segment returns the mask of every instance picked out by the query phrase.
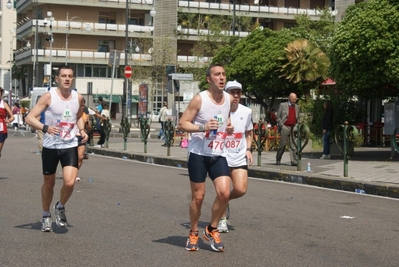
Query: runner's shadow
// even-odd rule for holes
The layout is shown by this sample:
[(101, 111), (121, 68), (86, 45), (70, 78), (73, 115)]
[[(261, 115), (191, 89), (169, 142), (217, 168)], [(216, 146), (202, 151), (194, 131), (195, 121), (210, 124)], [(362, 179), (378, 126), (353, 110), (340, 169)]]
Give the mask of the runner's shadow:
[(9, 178), (6, 177), (0, 177), (0, 180), (7, 179)]

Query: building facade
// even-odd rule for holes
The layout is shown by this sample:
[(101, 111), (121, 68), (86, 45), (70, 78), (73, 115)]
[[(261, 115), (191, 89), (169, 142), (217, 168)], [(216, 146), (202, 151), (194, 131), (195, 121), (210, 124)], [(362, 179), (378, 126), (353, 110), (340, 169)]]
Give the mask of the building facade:
[[(198, 84), (194, 81), (181, 82), (178, 95), (167, 92), (167, 82), (165, 68), (172, 65), (177, 66), (176, 71), (182, 68), (195, 66), (201, 67), (209, 63), (209, 58), (203, 57), (199, 58), (192, 55), (192, 50), (201, 35), (211, 34), (208, 28), (209, 16), (224, 16), (228, 19), (236, 20), (243, 17), (249, 18), (256, 27), (265, 27), (276, 30), (292, 25), (297, 14), (306, 13), (313, 19), (318, 20), (320, 16), (319, 8), (329, 8), (338, 19), (349, 4), (354, 4), (354, 0), (235, 0), (212, 0), (184, 1), (172, 0), (90, 0), (17, 0), (16, 35), (22, 38), (16, 38), (15, 63), (22, 68), (27, 88), (54, 85), (54, 75), (57, 68), (66, 64), (74, 67), (76, 79), (75, 88), (88, 98), (88, 106), (92, 106), (97, 96), (105, 96), (112, 99), (112, 117), (118, 120), (123, 112), (122, 102), (132, 107), (126, 114), (137, 115), (137, 104), (139, 96), (139, 84), (147, 82), (149, 89), (148, 111), (159, 110), (166, 101), (178, 111), (183, 111), (187, 103), (198, 91)], [(3, 73), (7, 73), (7, 57), (5, 57), (8, 41), (2, 37), (7, 35), (8, 28), (4, 29), (5, 10), (3, 0), (1, 69), (4, 88), (8, 88)], [(224, 31), (228, 35), (247, 36), (251, 30), (234, 26)], [(155, 79), (142, 76), (138, 77), (137, 66), (150, 68), (154, 66), (152, 75)], [(133, 66), (132, 76), (129, 83), (125, 83), (123, 68), (125, 64)], [(198, 20), (196, 24), (186, 23), (185, 18), (192, 16)], [(26, 49), (26, 40), (30, 41), (31, 49)]]

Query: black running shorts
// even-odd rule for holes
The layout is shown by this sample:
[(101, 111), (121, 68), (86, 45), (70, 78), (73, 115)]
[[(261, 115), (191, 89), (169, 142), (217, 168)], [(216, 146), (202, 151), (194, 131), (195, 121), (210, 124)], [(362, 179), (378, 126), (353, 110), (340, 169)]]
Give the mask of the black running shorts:
[(42, 164), (43, 174), (46, 175), (50, 175), (55, 173), (57, 168), (58, 163), (61, 162), (61, 166), (63, 167), (68, 166), (72, 166), (78, 168), (78, 156), (77, 147), (71, 147), (73, 148), (59, 149), (53, 149), (43, 148), (42, 153)]
[(211, 157), (198, 155), (190, 152), (188, 160), (188, 169), (190, 180), (191, 182), (200, 183), (205, 182), (207, 174), (208, 174), (212, 181), (221, 176), (230, 176), (229, 168), (225, 157), (220, 156), (216, 157)]

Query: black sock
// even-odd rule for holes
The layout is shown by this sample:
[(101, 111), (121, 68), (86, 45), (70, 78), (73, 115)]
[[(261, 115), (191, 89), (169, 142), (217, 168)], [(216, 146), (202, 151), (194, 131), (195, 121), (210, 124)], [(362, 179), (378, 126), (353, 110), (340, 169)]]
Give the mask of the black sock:
[(216, 229), (218, 229), (213, 227), (209, 224), (208, 227), (208, 231), (211, 232)]

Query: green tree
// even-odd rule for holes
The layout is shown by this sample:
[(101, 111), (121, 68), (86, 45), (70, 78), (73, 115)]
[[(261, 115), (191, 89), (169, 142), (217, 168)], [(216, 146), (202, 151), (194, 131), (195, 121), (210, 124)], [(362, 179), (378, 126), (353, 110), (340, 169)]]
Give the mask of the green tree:
[(295, 84), (299, 84), (303, 92), (307, 93), (314, 88), (328, 77), (328, 69), (330, 62), (325, 53), (319, 48), (305, 39), (299, 39), (288, 44), (284, 49), (286, 53), (285, 57), (279, 58), (283, 64), (279, 70), (282, 74), (280, 76)]
[(292, 89), (292, 85), (284, 79), (278, 77), (275, 71), (279, 68), (280, 64), (278, 59), (284, 55), (284, 46), (295, 39), (289, 31), (284, 29), (280, 31), (273, 31), (269, 29), (258, 29), (253, 31), (250, 35), (234, 43), (234, 47), (230, 48), (226, 47), (220, 50), (213, 59), (213, 63), (221, 63), (225, 64), (227, 73), (229, 80), (234, 79), (243, 84), (243, 90), (247, 97), (251, 98), (261, 105), (267, 110), (269, 105), (269, 99), (271, 100), (270, 105), (273, 105), (274, 100), (278, 97), (286, 97)]
[(337, 29), (332, 41), (331, 48), (328, 53), (331, 61), (331, 71), (332, 77), (337, 83), (338, 87), (346, 90), (348, 95), (356, 95), (363, 98), (368, 99), (379, 97), (382, 98), (398, 95), (399, 71), (399, 6), (395, 1), (381, 0), (371, 0), (368, 2), (360, 3), (349, 7), (343, 20)]
[(323, 9), (319, 20), (312, 20), (305, 14), (299, 15), (296, 17), (296, 21), (297, 25), (291, 29), (293, 33), (297, 38), (295, 39), (305, 39), (319, 48), (324, 52), (327, 52), (331, 44), (332, 39), (334, 32), (336, 28), (336, 24), (333, 17), (328, 9)]

